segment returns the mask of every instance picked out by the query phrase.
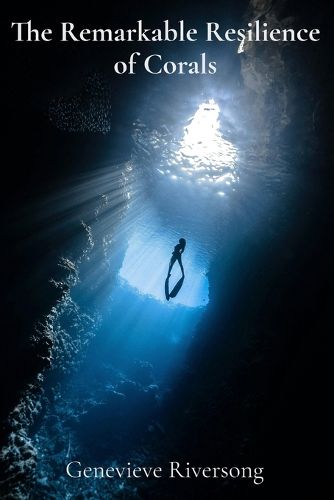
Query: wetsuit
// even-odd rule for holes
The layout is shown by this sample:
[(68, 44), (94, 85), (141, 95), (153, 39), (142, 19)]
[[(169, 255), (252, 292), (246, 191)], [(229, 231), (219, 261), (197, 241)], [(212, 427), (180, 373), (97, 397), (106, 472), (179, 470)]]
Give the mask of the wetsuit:
[(184, 275), (184, 271), (182, 261), (181, 256), (184, 250), (184, 246), (182, 244), (178, 243), (174, 248), (170, 262), (169, 266), (169, 270), (168, 274), (170, 275), (172, 268), (176, 261), (177, 260), (180, 266), (182, 273), (182, 275)]

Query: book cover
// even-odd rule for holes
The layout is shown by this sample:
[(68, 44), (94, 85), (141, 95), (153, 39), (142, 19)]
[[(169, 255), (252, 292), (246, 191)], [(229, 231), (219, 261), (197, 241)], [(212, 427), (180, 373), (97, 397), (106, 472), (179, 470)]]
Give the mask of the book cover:
[(2, 248), (1, 445), (0, 498), (17, 500), (112, 499), (146, 500), (227, 499), (324, 498), (322, 491), (326, 477), (323, 447), (327, 439), (326, 337), (331, 321), (331, 236), (333, 181), (333, 87), (329, 5), (288, 0), (171, 1), (167, 2), (100, 2), (83, 5), (7, 5), (2, 18), (3, 76)]

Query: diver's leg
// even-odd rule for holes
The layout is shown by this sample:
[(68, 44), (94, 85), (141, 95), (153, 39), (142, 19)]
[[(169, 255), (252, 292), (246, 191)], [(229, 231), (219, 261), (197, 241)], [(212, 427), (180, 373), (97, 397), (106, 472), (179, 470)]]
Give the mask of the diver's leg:
[(170, 260), (168, 272), (168, 277), (172, 276), (171, 275), (171, 271), (176, 260), (175, 257), (172, 257)]

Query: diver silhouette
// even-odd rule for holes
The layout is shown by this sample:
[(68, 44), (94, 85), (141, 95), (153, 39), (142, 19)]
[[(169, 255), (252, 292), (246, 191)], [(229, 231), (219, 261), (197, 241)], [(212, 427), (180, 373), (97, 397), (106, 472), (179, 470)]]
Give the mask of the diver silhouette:
[(171, 259), (170, 260), (168, 272), (168, 277), (172, 276), (171, 275), (171, 271), (176, 261), (178, 261), (179, 264), (181, 269), (182, 275), (183, 278), (184, 276), (184, 270), (182, 262), (182, 253), (184, 252), (186, 244), (186, 240), (184, 238), (180, 238), (178, 243), (174, 248)]
[[(169, 265), (168, 272), (165, 282), (165, 291), (166, 299), (169, 301), (170, 298), (175, 298), (178, 293), (182, 287), (185, 276), (184, 271), (182, 260), (182, 253), (184, 252), (186, 244), (186, 240), (184, 238), (180, 238), (178, 244), (174, 248), (170, 261)], [(169, 279), (171, 275), (171, 271), (176, 261), (178, 261), (182, 272), (182, 276), (175, 285), (171, 293), (169, 290)]]

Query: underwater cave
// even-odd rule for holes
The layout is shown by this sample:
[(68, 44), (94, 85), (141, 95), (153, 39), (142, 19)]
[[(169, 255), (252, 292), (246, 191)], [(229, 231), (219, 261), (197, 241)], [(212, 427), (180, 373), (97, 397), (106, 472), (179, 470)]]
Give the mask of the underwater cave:
[[(26, 46), (13, 49), (9, 72), (16, 83), (8, 103), (8, 127), (20, 171), (11, 171), (5, 198), (8, 220), (4, 310), (8, 338), (2, 355), (1, 378), (7, 383), (3, 398), (2, 499), (61, 499), (118, 498), (149, 500), (161, 499), (270, 498), (285, 489), (279, 475), (302, 471), (308, 456), (296, 463), (307, 447), (302, 420), (307, 427), (308, 385), (312, 377), (305, 367), (321, 347), (312, 342), (313, 331), (321, 331), (326, 315), (317, 312), (329, 299), (323, 292), (329, 260), (328, 213), (332, 176), (329, 171), (327, 141), (333, 129), (325, 124), (327, 108), (318, 92), (322, 82), (322, 97), (331, 91), (320, 43), (306, 46), (244, 42), (241, 55), (237, 45), (223, 47), (218, 41), (210, 46), (210, 58), (221, 57), (224, 70), (215, 74), (154, 76), (139, 72), (136, 79), (112, 75), (108, 44), (93, 49), (84, 44), (68, 52), (58, 44), (40, 48), (29, 58)], [(228, 20), (234, 27), (244, 19), (267, 21), (269, 26), (284, 28), (290, 17), (309, 22), (314, 11), (298, 16), (293, 2), (227, 2)], [(184, 277), (177, 258), (169, 276), (171, 254), (181, 237), (187, 242), (182, 255)], [(174, 46), (164, 43), (161, 50), (163, 60), (175, 60)], [(204, 6), (196, 5), (187, 25), (204, 16)], [(212, 19), (219, 19), (220, 7), (209, 8)], [(181, 60), (195, 60), (192, 49), (187, 50)], [(24, 91), (19, 82), (23, 66), (26, 77)], [(170, 480), (170, 466), (182, 471)], [(74, 477), (65, 472), (69, 463), (76, 472)], [(303, 491), (296, 482), (291, 492)]]

